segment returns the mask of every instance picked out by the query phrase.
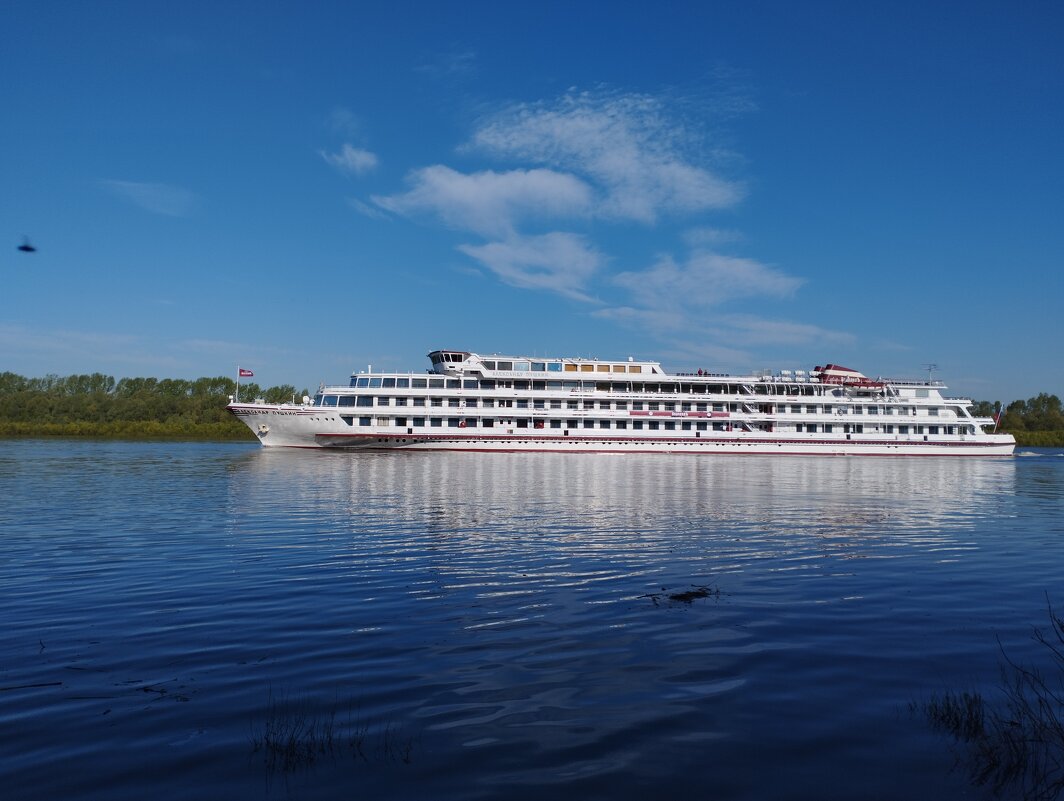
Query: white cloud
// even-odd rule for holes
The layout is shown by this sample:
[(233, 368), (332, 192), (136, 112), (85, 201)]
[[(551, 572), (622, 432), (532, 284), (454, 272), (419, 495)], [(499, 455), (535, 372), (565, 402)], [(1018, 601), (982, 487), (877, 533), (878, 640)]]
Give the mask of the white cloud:
[(607, 95), (572, 92), (554, 103), (524, 104), (514, 106), (489, 118), (474, 134), (471, 147), (503, 157), (529, 161), (586, 176), (602, 193), (595, 212), (605, 218), (654, 223), (663, 213), (689, 213), (734, 206), (744, 194), (740, 184), (724, 179), (695, 162), (693, 138), (681, 121), (671, 117), (663, 101), (644, 95)]
[(670, 255), (663, 257), (652, 267), (644, 271), (619, 273), (614, 281), (629, 290), (640, 306), (656, 310), (705, 309), (736, 299), (758, 296), (787, 297), (803, 283), (801, 279), (793, 277), (751, 259), (738, 258), (707, 251), (697, 252), (684, 264), (677, 264)]
[(412, 187), (407, 193), (388, 196), (375, 196), (371, 199), (380, 207), (392, 212), (405, 215), (421, 212), (433, 213), (452, 227), (472, 231), (488, 238), (513, 236), (520, 218), (540, 218), (586, 214), (590, 203), (590, 189), (574, 176), (545, 169), (517, 170), (502, 172), (487, 171), (468, 174), (459, 172), (443, 165), (436, 165), (415, 171), (407, 178)]
[(361, 175), (374, 169), (378, 163), (378, 157), (370, 151), (354, 147), (346, 142), (338, 153), (332, 154), (320, 150), (320, 154), (325, 161), (341, 172), (357, 175)]
[(603, 257), (584, 237), (570, 233), (555, 232), (537, 236), (516, 236), (508, 240), (480, 245), (461, 245), (459, 250), (484, 265), (506, 283), (521, 288), (548, 290), (576, 300), (593, 301), (584, 291), (589, 280), (603, 263)]
[(386, 220), (391, 219), (390, 216), (380, 209), (365, 202), (357, 198), (348, 198), (347, 202), (350, 207), (361, 214), (371, 219), (382, 220)]
[(196, 195), (189, 190), (167, 184), (111, 180), (103, 180), (102, 185), (112, 193), (148, 211), (161, 215), (181, 217), (187, 216), (192, 212), (197, 201)]

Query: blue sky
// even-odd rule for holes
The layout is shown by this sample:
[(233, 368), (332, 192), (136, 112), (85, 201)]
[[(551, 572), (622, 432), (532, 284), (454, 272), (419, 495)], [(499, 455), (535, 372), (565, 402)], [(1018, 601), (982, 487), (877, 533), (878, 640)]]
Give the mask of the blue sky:
[[(261, 385), (337, 383), (359, 368), (424, 369), (428, 350), (446, 348), (534, 355), (658, 358), (671, 370), (805, 369), (832, 360), (878, 376), (919, 376), (929, 362), (959, 395), (1005, 400), (1064, 390), (1064, 278), (1064, 5), (1048, 2), (742, 3), (470, 2), (294, 3), (8, 2), (0, 4), (0, 240), (0, 369), (30, 375), (102, 372), (119, 377), (233, 375), (237, 364), (254, 370)], [(39, 248), (33, 255), (16, 251), (25, 235)]]

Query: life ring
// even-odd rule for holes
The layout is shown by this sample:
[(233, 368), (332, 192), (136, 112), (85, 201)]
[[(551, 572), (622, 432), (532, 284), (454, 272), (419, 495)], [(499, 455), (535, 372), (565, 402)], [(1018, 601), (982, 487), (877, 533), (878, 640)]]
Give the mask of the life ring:
[(258, 428), (258, 432), (257, 432), (260, 437), (265, 436), (270, 430), (268, 425), (264, 424), (260, 424)]
[(468, 426), (467, 425), (466, 421), (463, 420), (459, 422), (459, 426), (460, 428), (464, 428)]

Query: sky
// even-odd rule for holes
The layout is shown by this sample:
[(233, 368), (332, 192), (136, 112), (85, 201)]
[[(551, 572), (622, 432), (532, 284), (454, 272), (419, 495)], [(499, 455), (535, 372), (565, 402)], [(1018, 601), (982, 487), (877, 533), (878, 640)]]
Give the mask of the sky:
[[(1056, 2), (529, 2), (55, 2), (0, 1), (0, 372), (196, 378), (252, 369), (260, 385), (343, 383), (358, 370), (424, 370), (428, 351), (442, 348), (516, 355), (655, 359), (669, 371), (803, 369), (833, 361), (875, 376), (940, 378), (958, 395), (1005, 402), (1046, 392), (1064, 396), (1064, 46), (1064, 5)], [(38, 251), (19, 251), (26, 236)]]

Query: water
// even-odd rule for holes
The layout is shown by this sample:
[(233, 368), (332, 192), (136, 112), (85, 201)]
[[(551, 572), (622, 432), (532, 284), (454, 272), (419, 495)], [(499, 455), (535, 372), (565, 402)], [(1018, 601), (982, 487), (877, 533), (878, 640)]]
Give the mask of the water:
[[(996, 687), (1001, 646), (1017, 659), (1039, 658), (1031, 627), (1046, 624), (1046, 593), (1064, 608), (1064, 457), (1050, 450), (1008, 459), (816, 458), (278, 452), (240, 445), (0, 441), (0, 786), (6, 799), (336, 798), (507, 799), (575, 798), (870, 799), (983, 797), (956, 765), (956, 749), (907, 707), (941, 690)], [(265, 734), (301, 721), (317, 725), (316, 754), (261, 748)], [(685, 604), (667, 596), (701, 588), (703, 596)]]

